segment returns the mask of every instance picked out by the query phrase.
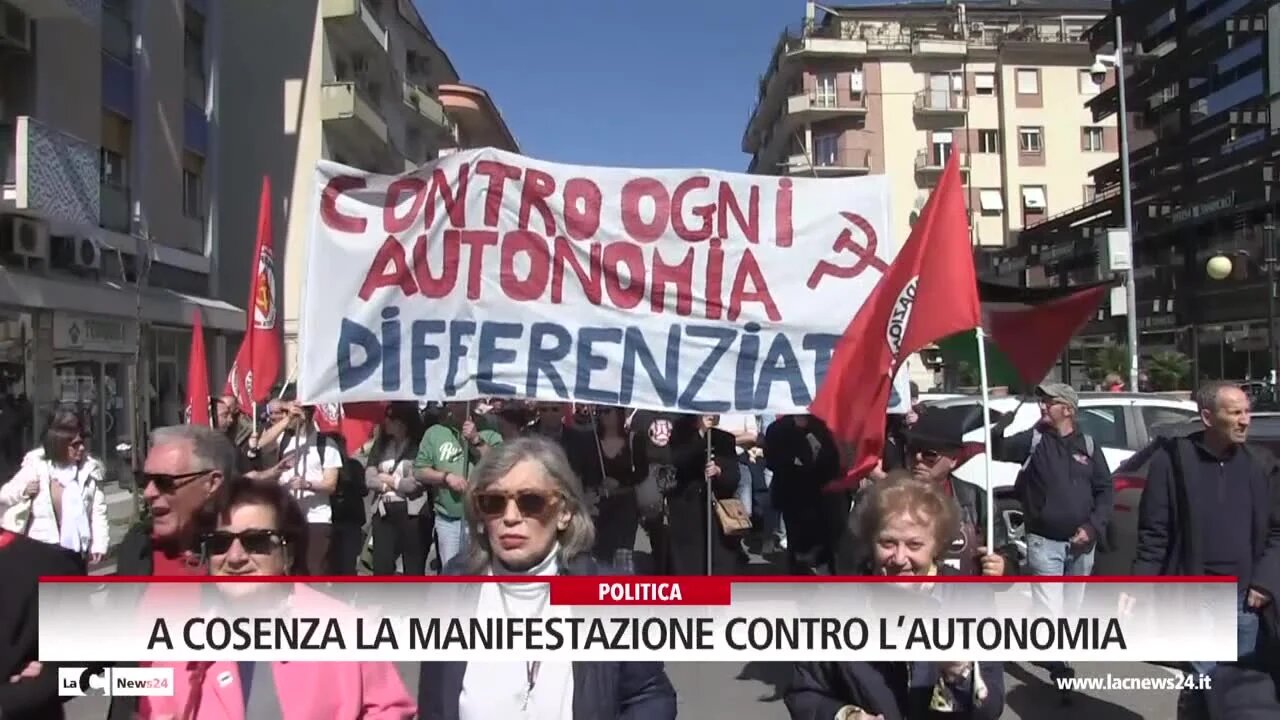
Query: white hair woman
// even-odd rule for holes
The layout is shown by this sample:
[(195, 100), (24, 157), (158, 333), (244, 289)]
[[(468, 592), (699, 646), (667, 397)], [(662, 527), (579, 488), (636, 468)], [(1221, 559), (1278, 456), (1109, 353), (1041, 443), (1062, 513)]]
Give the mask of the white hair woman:
[[(580, 480), (575, 476), (562, 449), (554, 440), (530, 435), (492, 449), (477, 468), (465, 493), (464, 511), (469, 541), (466, 552), (445, 568), (443, 574), (529, 578), (531, 582), (478, 583), (473, 589), (478, 615), (533, 617), (549, 611), (549, 585), (542, 580), (557, 575), (604, 575), (590, 554), (595, 535)], [(676, 697), (661, 663), (542, 663), (534, 662), (488, 663), (471, 667), (462, 662), (423, 663), (419, 687), (419, 710), (422, 720), (481, 720), (517, 716), (534, 720), (605, 720), (624, 717), (636, 720), (665, 720), (676, 717)]]

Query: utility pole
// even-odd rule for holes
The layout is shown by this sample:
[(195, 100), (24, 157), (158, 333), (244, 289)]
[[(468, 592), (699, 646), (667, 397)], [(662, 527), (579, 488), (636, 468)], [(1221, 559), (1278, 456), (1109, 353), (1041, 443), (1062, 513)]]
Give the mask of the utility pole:
[(1114, 21), (1116, 50), (1115, 57), (1117, 88), (1119, 99), (1119, 131), (1121, 184), (1124, 224), (1128, 238), (1130, 267), (1125, 276), (1127, 328), (1129, 359), (1129, 391), (1136, 392), (1139, 388), (1139, 356), (1137, 320), (1136, 264), (1132, 211), (1131, 183), (1130, 179), (1129, 128), (1126, 92), (1126, 64), (1121, 15), (1117, 10)]
[(1267, 345), (1271, 368), (1269, 380), (1271, 398), (1272, 402), (1280, 402), (1280, 395), (1277, 391), (1277, 382), (1280, 369), (1277, 362), (1280, 358), (1280, 354), (1277, 350), (1276, 316), (1277, 296), (1277, 271), (1278, 263), (1275, 233), (1275, 229), (1270, 214), (1267, 223), (1264, 227), (1264, 256), (1263, 267), (1266, 274), (1267, 290)]
[(146, 453), (146, 420), (151, 396), (149, 378), (143, 369), (145, 335), (143, 324), (143, 296), (149, 281), (149, 275), (152, 265), (152, 239), (139, 214), (135, 219), (135, 226), (142, 229), (134, 235), (136, 242), (134, 260), (136, 301), (134, 319), (136, 331), (136, 339), (130, 371), (131, 403), (131, 444), (130, 456), (134, 482), (132, 486), (136, 508), (142, 512), (142, 493), (146, 488), (139, 485)]

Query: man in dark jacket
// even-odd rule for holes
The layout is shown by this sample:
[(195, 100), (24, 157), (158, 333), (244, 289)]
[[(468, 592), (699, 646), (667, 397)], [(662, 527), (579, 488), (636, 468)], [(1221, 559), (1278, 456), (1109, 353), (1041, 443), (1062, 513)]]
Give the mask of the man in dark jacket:
[(818, 418), (808, 415), (794, 415), (780, 418), (770, 425), (766, 433), (765, 461), (773, 476), (770, 489), (773, 505), (781, 511), (787, 530), (788, 574), (814, 574), (818, 567), (824, 565), (835, 574), (836, 549), (847, 527), (850, 498), (846, 493), (827, 493), (823, 489), (840, 474), (840, 455), (832, 434)]
[[(1204, 429), (1188, 436), (1160, 439), (1152, 451), (1138, 517), (1138, 544), (1132, 569), (1134, 575), (1211, 575), (1239, 577), (1239, 611), (1237, 637), (1242, 668), (1219, 668), (1229, 675), (1247, 672), (1249, 667), (1267, 659), (1256, 655), (1260, 647), (1260, 617), (1275, 614), (1274, 594), (1280, 591), (1280, 475), (1274, 456), (1262, 448), (1246, 445), (1250, 421), (1250, 398), (1233, 383), (1211, 382), (1198, 389), (1196, 396)], [(1193, 716), (1204, 712), (1193, 707), (1199, 699), (1183, 694), (1182, 708)], [(1196, 670), (1207, 673), (1214, 670), (1213, 663), (1192, 663)], [(1280, 713), (1273, 686), (1269, 703), (1274, 712)], [(1215, 676), (1212, 694), (1219, 694), (1219, 676)], [(1274, 630), (1277, 626), (1273, 619), (1266, 625)]]
[(56, 665), (36, 663), (38, 655), (38, 579), (42, 576), (82, 575), (83, 571), (77, 558), (56, 545), (43, 543), (0, 529), (0, 619), (0, 657), (0, 717), (4, 720), (56, 720), (64, 716), (58, 685), (58, 671)]

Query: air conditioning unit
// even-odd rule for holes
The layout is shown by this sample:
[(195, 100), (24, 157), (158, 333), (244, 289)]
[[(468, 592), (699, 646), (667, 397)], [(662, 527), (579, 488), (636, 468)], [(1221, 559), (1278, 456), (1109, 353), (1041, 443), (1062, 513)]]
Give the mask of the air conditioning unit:
[(0, 245), (16, 256), (47, 261), (49, 257), (49, 240), (47, 228), (42, 221), (18, 215), (0, 216)]
[(31, 23), (27, 15), (12, 4), (0, 0), (0, 48), (13, 48), (24, 51), (31, 51)]
[(72, 261), (73, 267), (80, 270), (100, 270), (102, 265), (102, 253), (101, 248), (95, 239), (88, 237), (76, 237), (73, 242), (74, 253)]

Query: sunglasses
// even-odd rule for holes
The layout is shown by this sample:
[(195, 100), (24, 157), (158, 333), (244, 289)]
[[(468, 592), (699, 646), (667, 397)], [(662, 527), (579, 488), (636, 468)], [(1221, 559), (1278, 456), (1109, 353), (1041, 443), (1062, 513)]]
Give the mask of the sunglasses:
[(153, 473), (143, 473), (141, 487), (145, 489), (149, 485), (154, 484), (157, 490), (163, 494), (169, 494), (214, 471), (211, 468), (187, 473), (177, 474)]
[(916, 450), (915, 455), (922, 461), (929, 464), (932, 464), (938, 461), (941, 456), (939, 452), (932, 450)]
[(216, 531), (205, 535), (203, 539), (206, 551), (211, 555), (224, 555), (229, 552), (234, 542), (238, 540), (244, 551), (249, 554), (263, 556), (272, 554), (275, 550), (285, 545), (285, 540), (282, 534), (274, 530), (252, 529), (236, 533), (228, 531)]
[(551, 506), (559, 501), (559, 495), (555, 493), (535, 490), (522, 490), (514, 493), (506, 493), (494, 491), (477, 492), (474, 497), (474, 505), (480, 515), (490, 518), (504, 515), (510, 501), (514, 501), (521, 517), (540, 517), (546, 514)]

